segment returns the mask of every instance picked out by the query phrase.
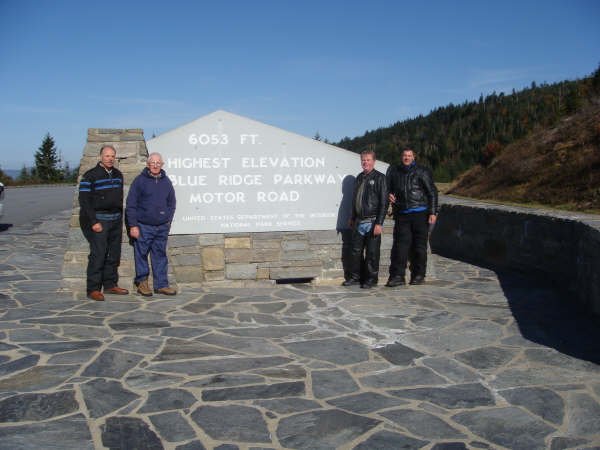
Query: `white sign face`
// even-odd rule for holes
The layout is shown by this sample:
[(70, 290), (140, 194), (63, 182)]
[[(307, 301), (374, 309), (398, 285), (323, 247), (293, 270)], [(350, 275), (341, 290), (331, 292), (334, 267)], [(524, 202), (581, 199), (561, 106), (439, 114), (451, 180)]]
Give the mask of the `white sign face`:
[[(164, 169), (174, 185), (177, 201), (177, 208), (170, 234), (185, 234), (345, 229), (350, 213), (354, 178), (361, 170), (359, 155), (349, 151), (223, 111), (217, 111), (146, 142), (148, 151), (161, 153), (165, 162)], [(378, 162), (376, 168), (385, 173), (388, 164)]]

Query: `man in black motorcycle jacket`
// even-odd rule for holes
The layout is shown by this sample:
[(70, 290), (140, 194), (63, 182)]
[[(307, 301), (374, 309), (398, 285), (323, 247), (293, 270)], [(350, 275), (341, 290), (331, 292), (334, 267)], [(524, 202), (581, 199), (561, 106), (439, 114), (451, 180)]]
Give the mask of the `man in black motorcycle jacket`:
[(429, 231), (429, 227), (435, 224), (438, 211), (438, 193), (430, 170), (426, 167), (416, 164), (415, 155), (413, 149), (405, 149), (402, 154), (402, 163), (396, 166), (390, 166), (386, 175), (389, 192), (389, 199), (392, 204), (395, 222), (389, 274), (389, 279), (385, 286), (392, 287), (404, 285), (406, 267), (410, 254), (411, 264), (411, 275), (410, 284), (415, 285), (423, 284), (425, 280), (427, 260), (427, 246)]
[(344, 281), (343, 286), (361, 285), (361, 287), (367, 289), (375, 286), (378, 282), (381, 236), (388, 203), (388, 194), (385, 175), (374, 169), (375, 161), (375, 153), (369, 149), (360, 153), (362, 171), (356, 178), (353, 197), (352, 213), (350, 223), (352, 230), (352, 245), (350, 259), (350, 277)]

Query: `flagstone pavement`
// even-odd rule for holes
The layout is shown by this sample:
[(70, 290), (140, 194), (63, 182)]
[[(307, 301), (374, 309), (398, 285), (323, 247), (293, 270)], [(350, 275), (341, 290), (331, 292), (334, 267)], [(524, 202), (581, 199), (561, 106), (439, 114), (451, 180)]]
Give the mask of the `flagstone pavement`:
[(0, 233), (0, 449), (163, 449), (191, 450), (278, 449), (600, 449), (600, 319), (576, 311), (568, 296), (549, 288), (547, 280), (535, 280), (516, 273), (501, 273), (433, 255), (434, 274), (424, 286), (366, 289), (300, 284), (246, 289), (183, 287), (176, 297), (107, 296), (105, 303), (86, 300), (84, 292), (69, 291), (61, 282), (60, 270), (68, 231), (69, 211)]

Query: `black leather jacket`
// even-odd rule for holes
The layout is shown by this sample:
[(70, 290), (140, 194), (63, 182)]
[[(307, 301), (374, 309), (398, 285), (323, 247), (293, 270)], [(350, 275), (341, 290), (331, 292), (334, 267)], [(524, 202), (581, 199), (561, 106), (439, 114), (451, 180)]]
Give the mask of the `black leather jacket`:
[(420, 207), (426, 207), (429, 215), (436, 215), (439, 209), (438, 200), (438, 192), (433, 180), (431, 172), (428, 168), (417, 164), (413, 164), (407, 167), (402, 164), (394, 166), (390, 166), (386, 175), (389, 192), (395, 195), (396, 201), (393, 205), (393, 211), (395, 216), (405, 210)]
[[(382, 225), (384, 221), (387, 210), (388, 200), (388, 193), (385, 175), (374, 169), (370, 173), (366, 175), (362, 172), (357, 176), (354, 187), (352, 209), (352, 222), (360, 221), (365, 218), (375, 218), (375, 225)], [(364, 183), (362, 209), (361, 213), (357, 213), (356, 208), (358, 190), (361, 183)]]

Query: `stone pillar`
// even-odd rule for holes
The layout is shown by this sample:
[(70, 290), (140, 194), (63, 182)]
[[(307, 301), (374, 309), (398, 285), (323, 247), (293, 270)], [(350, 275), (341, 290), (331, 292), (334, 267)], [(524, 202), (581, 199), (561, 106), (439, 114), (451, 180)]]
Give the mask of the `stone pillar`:
[[(96, 165), (99, 160), (99, 150), (104, 145), (111, 145), (116, 149), (117, 157), (116, 167), (123, 173), (125, 194), (126, 195), (130, 184), (145, 166), (148, 153), (142, 129), (113, 129), (89, 128), (87, 142), (84, 148), (80, 164), (78, 181), (85, 172)], [(85, 291), (86, 270), (89, 247), (79, 227), (79, 212), (78, 193), (76, 189), (73, 201), (73, 212), (71, 217), (68, 243), (64, 258), (62, 274), (65, 286), (78, 291)], [(119, 283), (129, 288), (134, 274), (133, 263), (133, 251), (124, 232), (121, 262), (118, 274), (124, 279)]]

